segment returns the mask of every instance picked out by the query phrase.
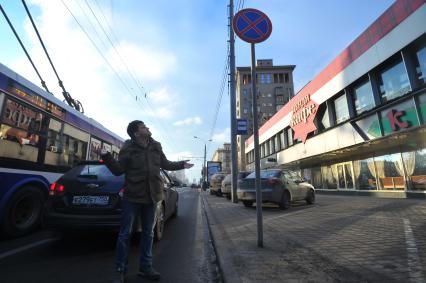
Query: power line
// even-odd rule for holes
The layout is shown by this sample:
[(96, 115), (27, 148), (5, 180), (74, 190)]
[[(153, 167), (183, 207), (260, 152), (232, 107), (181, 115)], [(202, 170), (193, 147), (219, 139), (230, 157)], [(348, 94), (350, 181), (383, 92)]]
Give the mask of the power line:
[(42, 78), (30, 56), (21, 40), (19, 36), (14, 28), (13, 24), (10, 21), (8, 17), (1, 4), (0, 3), (0, 8), (5, 18), (8, 23), (14, 34), (21, 46), (30, 62), (39, 78), (43, 87), (48, 93), (52, 94), (49, 90), (45, 82)]
[(59, 85), (62, 89), (63, 96), (64, 96), (67, 103), (72, 107), (78, 111), (84, 113), (84, 109), (80, 101), (72, 99), (71, 95), (66, 91), (62, 81), (59, 77), (59, 76), (55, 68), (47, 50), (42, 39), (34, 22), (30, 12), (25, 2), (25, 0), (22, 0), (22, 2), (29, 18), (40, 42), (46, 55), (53, 70), (58, 80)]

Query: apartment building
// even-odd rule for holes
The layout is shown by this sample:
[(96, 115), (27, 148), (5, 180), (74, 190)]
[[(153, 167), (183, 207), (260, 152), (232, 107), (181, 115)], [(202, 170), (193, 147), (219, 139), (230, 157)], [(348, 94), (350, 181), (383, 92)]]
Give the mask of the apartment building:
[[(258, 124), (260, 128), (264, 124), (294, 96), (293, 71), (296, 65), (285, 65), (273, 66), (273, 59), (262, 59), (257, 61), (256, 66), (257, 85), (256, 83), (257, 95)], [(248, 123), (248, 135), (239, 135), (237, 138), (238, 164), (239, 170), (245, 170), (246, 165), (245, 152), (245, 142), (247, 138), (253, 134), (252, 93), (252, 88), (251, 67), (237, 67), (236, 76), (236, 116), (240, 119), (247, 119)]]

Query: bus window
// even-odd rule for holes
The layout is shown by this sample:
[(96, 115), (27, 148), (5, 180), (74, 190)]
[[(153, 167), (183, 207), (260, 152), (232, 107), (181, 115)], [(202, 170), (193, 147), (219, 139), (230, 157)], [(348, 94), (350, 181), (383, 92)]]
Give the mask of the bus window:
[(54, 165), (67, 165), (67, 161), (65, 160), (64, 151), (64, 135), (60, 133), (64, 130), (62, 130), (62, 123), (56, 120), (51, 118), (50, 120), (49, 127), (47, 134), (47, 143), (45, 159), (45, 164)]
[(65, 158), (70, 166), (74, 166), (80, 162), (80, 161), (85, 160), (87, 151), (87, 145), (89, 141), (89, 134), (82, 131), (70, 125), (66, 124), (64, 126), (64, 135), (65, 143), (64, 150)]
[(3, 111), (1, 116), (0, 133), (0, 156), (8, 158), (20, 159), (35, 162), (37, 161), (39, 141), (40, 141), (40, 135), (43, 135), (45, 130), (43, 126), (43, 114), (32, 109), (22, 104), (6, 98)]
[(89, 158), (87, 159), (92, 160), (96, 160), (100, 159), (100, 156), (96, 151), (101, 148), (101, 141), (92, 137), (91, 138), (90, 149)]

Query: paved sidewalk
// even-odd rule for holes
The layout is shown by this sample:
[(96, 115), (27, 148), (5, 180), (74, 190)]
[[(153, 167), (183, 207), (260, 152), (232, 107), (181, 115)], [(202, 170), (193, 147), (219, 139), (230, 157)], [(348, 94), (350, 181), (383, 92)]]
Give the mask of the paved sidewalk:
[(222, 197), (211, 196), (206, 192), (201, 192), (203, 202), (224, 281), (228, 283), (241, 282), (386, 282), (405, 282), (426, 283), (426, 201), (409, 199), (387, 199), (371, 197), (345, 196), (329, 196), (317, 195), (317, 204), (310, 206), (302, 203), (283, 211), (272, 205), (263, 207), (263, 248), (257, 247), (257, 233), (256, 208), (246, 208), (241, 203), (235, 204)]

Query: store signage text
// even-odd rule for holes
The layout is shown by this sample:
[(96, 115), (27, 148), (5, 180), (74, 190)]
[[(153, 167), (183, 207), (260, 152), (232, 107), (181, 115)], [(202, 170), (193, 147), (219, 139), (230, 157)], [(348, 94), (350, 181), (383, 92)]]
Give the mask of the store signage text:
[(293, 114), (290, 123), (290, 127), (294, 130), (295, 134), (294, 135), (294, 139), (300, 138), (304, 142), (306, 141), (307, 135), (311, 132), (316, 130), (316, 127), (313, 121), (318, 108), (318, 104), (311, 100), (310, 95), (307, 95), (295, 103), (292, 108)]
[(398, 111), (394, 109), (391, 109), (386, 115), (389, 121), (391, 127), (393, 131), (396, 131), (402, 128), (409, 128), (410, 124), (406, 121), (402, 121), (401, 122), (400, 117), (405, 115), (405, 111)]

